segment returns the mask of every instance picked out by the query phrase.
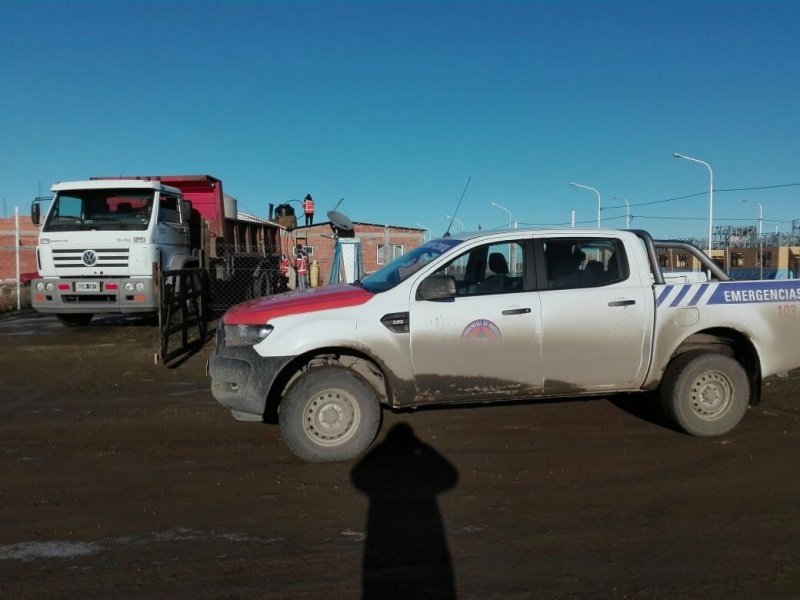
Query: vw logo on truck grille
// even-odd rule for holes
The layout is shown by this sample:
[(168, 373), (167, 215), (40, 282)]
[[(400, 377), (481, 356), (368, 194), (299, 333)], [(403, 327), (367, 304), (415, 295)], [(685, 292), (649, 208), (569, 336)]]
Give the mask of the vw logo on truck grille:
[(83, 263), (87, 266), (94, 266), (97, 262), (97, 253), (93, 250), (86, 250), (82, 255), (82, 259)]

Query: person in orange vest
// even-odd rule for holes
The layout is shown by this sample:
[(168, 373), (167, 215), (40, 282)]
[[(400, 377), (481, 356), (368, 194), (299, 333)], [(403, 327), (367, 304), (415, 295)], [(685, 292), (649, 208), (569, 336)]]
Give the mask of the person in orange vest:
[(297, 274), (297, 289), (306, 289), (308, 286), (308, 256), (301, 243), (297, 243), (296, 250), (295, 266)]
[(305, 217), (305, 225), (307, 226), (313, 224), (314, 210), (314, 202), (312, 196), (308, 193), (305, 198), (302, 202), (302, 207), (304, 211)]
[(280, 281), (279, 283), (280, 291), (284, 291), (288, 289), (289, 272), (290, 266), (290, 261), (286, 254), (282, 253), (279, 265), (279, 269)]

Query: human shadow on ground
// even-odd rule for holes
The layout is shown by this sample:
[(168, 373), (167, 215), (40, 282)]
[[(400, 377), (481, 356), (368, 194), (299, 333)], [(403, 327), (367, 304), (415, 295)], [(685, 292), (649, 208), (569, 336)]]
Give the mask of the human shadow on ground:
[(454, 573), (442, 518), (436, 499), (437, 495), (455, 487), (458, 481), (458, 473), (454, 466), (431, 447), (418, 439), (409, 425), (400, 422), (391, 429), (384, 440), (359, 462), (351, 471), (351, 481), (356, 488), (370, 498), (362, 570), (362, 599), (411, 598), (456, 598)]

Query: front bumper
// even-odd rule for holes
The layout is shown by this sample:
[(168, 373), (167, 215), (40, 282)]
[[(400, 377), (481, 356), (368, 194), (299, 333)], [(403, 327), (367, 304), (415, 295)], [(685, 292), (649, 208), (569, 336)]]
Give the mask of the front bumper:
[[(61, 278), (59, 279), (35, 279), (31, 281), (31, 297), (32, 307), (41, 313), (57, 314), (104, 313), (110, 314), (151, 313), (158, 309), (158, 296), (152, 279), (142, 278), (97, 278), (90, 281), (97, 286), (96, 291), (84, 292), (77, 290), (78, 285), (88, 280), (84, 278)], [(127, 282), (135, 286), (141, 283), (143, 289), (128, 291), (124, 289)], [(37, 289), (50, 284), (52, 289)]]
[(237, 418), (247, 420), (247, 415), (261, 418), (265, 412), (267, 397), (279, 373), (295, 357), (262, 357), (250, 346), (228, 348), (224, 346), (224, 339), (221, 326), (217, 333), (215, 350), (209, 360), (209, 374), (212, 379), (212, 394), (217, 401), (231, 410)]

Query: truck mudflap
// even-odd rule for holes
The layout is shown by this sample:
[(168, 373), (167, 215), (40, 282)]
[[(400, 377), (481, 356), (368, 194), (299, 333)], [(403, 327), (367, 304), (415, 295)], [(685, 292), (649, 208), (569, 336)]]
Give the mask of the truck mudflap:
[(251, 346), (231, 348), (221, 347), (219, 343), (209, 359), (208, 372), (212, 379), (211, 393), (219, 403), (230, 409), (237, 420), (258, 420), (264, 415), (268, 393), (281, 370), (296, 357), (291, 356), (283, 357), (261, 357)]
[(151, 279), (121, 278), (98, 278), (94, 279), (61, 278), (57, 279), (34, 279), (31, 283), (31, 302), (34, 309), (41, 313), (57, 314), (108, 313), (118, 314), (156, 312), (158, 305), (158, 298)]

